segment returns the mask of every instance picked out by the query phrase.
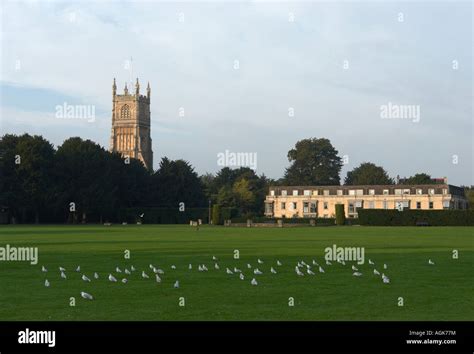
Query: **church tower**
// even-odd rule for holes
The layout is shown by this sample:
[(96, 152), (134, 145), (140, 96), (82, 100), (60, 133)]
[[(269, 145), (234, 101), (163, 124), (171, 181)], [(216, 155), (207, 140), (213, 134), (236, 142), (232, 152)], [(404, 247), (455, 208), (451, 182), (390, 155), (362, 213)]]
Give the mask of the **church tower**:
[(147, 169), (153, 170), (153, 159), (150, 118), (150, 94), (151, 92), (149, 82), (147, 88), (147, 96), (140, 95), (140, 85), (137, 77), (134, 93), (129, 93), (126, 83), (124, 90), (124, 94), (120, 95), (116, 93), (117, 89), (115, 80), (114, 78), (112, 89), (113, 98), (112, 119), (112, 126), (110, 144), (110, 150), (118, 152), (125, 156), (132, 158), (139, 159)]

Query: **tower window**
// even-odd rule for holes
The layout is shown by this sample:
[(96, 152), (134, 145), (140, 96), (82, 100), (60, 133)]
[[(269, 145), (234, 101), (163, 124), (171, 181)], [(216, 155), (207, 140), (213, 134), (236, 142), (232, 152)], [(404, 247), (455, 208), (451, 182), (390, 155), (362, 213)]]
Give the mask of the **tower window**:
[(121, 119), (129, 119), (130, 117), (130, 109), (128, 105), (126, 104), (122, 106), (121, 111)]

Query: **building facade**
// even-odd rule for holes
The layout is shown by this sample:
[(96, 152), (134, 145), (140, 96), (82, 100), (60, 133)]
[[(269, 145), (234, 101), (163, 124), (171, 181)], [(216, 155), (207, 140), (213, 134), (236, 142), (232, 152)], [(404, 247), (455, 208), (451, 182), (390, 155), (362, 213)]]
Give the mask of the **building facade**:
[(463, 188), (449, 185), (445, 179), (443, 184), (411, 185), (372, 185), (350, 186), (280, 186), (270, 187), (265, 202), (265, 215), (269, 217), (281, 218), (306, 217), (315, 217), (326, 218), (335, 217), (335, 204), (343, 204), (346, 218), (357, 218), (357, 208), (372, 209), (412, 209), (431, 210), (454, 209), (468, 209), (468, 204)]
[(140, 85), (137, 77), (134, 93), (129, 93), (126, 83), (123, 96), (118, 94), (115, 80), (114, 78), (112, 89), (113, 96), (112, 119), (112, 125), (110, 143), (110, 150), (121, 153), (123, 157), (128, 157), (138, 159), (143, 163), (145, 167), (151, 170), (153, 169), (153, 158), (151, 132), (150, 94), (151, 92), (150, 85), (147, 86), (147, 96), (140, 95)]

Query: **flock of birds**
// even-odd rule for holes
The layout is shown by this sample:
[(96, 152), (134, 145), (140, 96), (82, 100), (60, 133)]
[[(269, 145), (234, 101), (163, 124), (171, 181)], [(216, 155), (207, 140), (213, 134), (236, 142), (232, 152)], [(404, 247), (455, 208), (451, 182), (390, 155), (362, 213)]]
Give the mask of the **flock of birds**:
[[(314, 276), (318, 273), (325, 273), (324, 268), (313, 259), (310, 265), (302, 260), (298, 261), (294, 269), (297, 276), (301, 277), (305, 276)], [(118, 278), (120, 278), (120, 282), (126, 284), (128, 281), (128, 277), (137, 271), (132, 264), (129, 268), (122, 269), (118, 265), (115, 269), (116, 277), (110, 272), (107, 278), (109, 282), (119, 282)], [(162, 282), (162, 277), (165, 273), (163, 269), (156, 267), (150, 263), (149, 268), (154, 275), (155, 280), (158, 284)], [(264, 262), (259, 257), (257, 260), (258, 266), (254, 268), (251, 264), (247, 263), (247, 269), (254, 275), (262, 275), (264, 272), (257, 267), (263, 267)], [(234, 267), (232, 269), (226, 266), (225, 271), (227, 275), (234, 275), (238, 274), (240, 280), (245, 280), (245, 276), (241, 269)], [(373, 267), (373, 274), (381, 279), (384, 284), (389, 284), (390, 280), (388, 276), (383, 273), (385, 272), (380, 273), (375, 267)], [(363, 273), (353, 264), (351, 267), (353, 277), (363, 277)], [(278, 259), (275, 266), (271, 265), (269, 270), (271, 274), (277, 274), (277, 269), (283, 265)], [(60, 277), (66, 281), (67, 277), (66, 269), (59, 266)], [(218, 258), (213, 255), (212, 260), (214, 263), (214, 269), (218, 271), (222, 268), (218, 264)], [(199, 264), (197, 268), (198, 272), (207, 272), (209, 268), (204, 264)], [(94, 298), (91, 294), (81, 291), (81, 297), (88, 300), (93, 300)], [(150, 275), (143, 269), (140, 276), (144, 279), (149, 279)], [(258, 285), (257, 277), (253, 276), (250, 283), (253, 287)], [(91, 279), (86, 275), (82, 273), (81, 278), (84, 282), (91, 282)], [(52, 283), (46, 278), (44, 283), (45, 287), (50, 287)], [(177, 279), (172, 287), (179, 288), (181, 283)], [(94, 280), (99, 280), (99, 274), (95, 271), (93, 275)], [(337, 260), (336, 262), (346, 267), (345, 260)], [(43, 265), (41, 269), (43, 273), (48, 273), (48, 269)], [(368, 261), (369, 265), (374, 266), (376, 265), (370, 258)], [(332, 266), (331, 262), (326, 259), (325, 266)], [(75, 270), (77, 273), (81, 273), (81, 267), (77, 266)], [(436, 265), (430, 258), (427, 263), (430, 265)], [(383, 269), (388, 270), (387, 264), (383, 263)], [(178, 268), (174, 265), (171, 265), (171, 270), (175, 270)], [(192, 270), (193, 265), (189, 264), (187, 269)]]

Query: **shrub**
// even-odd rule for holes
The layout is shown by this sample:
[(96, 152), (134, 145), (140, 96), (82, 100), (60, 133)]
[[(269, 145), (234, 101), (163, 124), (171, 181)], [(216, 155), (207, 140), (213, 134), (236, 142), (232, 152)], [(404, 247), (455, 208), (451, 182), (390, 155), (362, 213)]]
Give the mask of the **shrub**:
[(345, 217), (344, 206), (343, 204), (336, 204), (335, 208), (336, 214), (336, 224), (339, 225), (344, 225), (345, 221)]
[(401, 211), (393, 210), (367, 209), (358, 209), (358, 214), (360, 225), (381, 226), (416, 226), (417, 224), (421, 225), (442, 226), (474, 226), (474, 210), (405, 210)]

